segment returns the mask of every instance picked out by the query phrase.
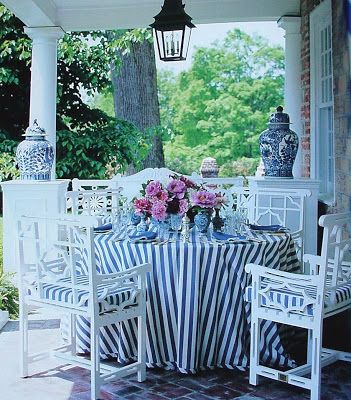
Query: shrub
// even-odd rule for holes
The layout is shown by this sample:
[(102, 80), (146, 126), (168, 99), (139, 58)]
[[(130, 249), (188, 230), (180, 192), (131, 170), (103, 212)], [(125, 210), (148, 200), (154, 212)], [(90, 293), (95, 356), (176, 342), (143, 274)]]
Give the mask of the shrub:
[(242, 157), (231, 163), (227, 163), (222, 166), (220, 170), (220, 176), (243, 176), (245, 177), (255, 175), (256, 170), (259, 163), (259, 158), (252, 158)]
[(15, 158), (14, 154), (6, 153), (0, 153), (0, 181), (3, 181), (10, 180), (19, 176), (19, 172), (15, 165)]
[(10, 318), (14, 319), (18, 317), (19, 311), (18, 293), (18, 289), (14, 285), (11, 280), (13, 274), (3, 273), (0, 276), (0, 310), (7, 311), (9, 312)]

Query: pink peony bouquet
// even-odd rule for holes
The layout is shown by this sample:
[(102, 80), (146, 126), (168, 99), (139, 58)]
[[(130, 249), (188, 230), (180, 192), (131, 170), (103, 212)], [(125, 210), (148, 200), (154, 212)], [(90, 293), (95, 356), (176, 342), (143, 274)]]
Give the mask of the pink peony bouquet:
[(170, 181), (165, 187), (160, 181), (150, 181), (143, 185), (142, 193), (143, 197), (134, 200), (134, 207), (136, 214), (141, 215), (151, 216), (159, 221), (165, 221), (170, 214), (184, 215), (188, 210), (190, 206), (190, 191), (194, 189), (198, 189), (198, 186), (184, 176), (172, 176)]

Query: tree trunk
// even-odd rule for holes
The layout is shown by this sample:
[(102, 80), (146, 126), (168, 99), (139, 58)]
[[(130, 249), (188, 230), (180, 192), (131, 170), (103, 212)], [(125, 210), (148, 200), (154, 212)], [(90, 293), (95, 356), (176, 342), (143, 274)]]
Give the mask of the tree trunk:
[[(146, 40), (142, 43), (132, 43), (130, 53), (125, 55), (119, 54), (121, 61), (120, 67), (113, 66), (111, 69), (113, 89), (113, 94), (116, 117), (134, 123), (136, 127), (143, 131), (160, 125), (160, 118), (159, 105), (157, 93), (157, 81), (155, 57), (153, 44)], [(150, 152), (142, 163), (143, 168), (164, 166), (164, 157), (162, 139), (159, 134), (155, 134), (152, 139)], [(131, 167), (128, 172), (130, 173), (135, 172), (135, 168)]]

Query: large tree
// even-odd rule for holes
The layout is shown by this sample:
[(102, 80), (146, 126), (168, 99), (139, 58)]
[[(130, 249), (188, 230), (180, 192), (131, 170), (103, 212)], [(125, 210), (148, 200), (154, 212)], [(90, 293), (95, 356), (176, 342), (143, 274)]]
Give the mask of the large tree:
[(150, 138), (151, 146), (147, 156), (142, 162), (143, 168), (152, 167), (164, 167), (164, 160), (162, 138), (160, 128), (160, 115), (158, 98), (157, 93), (157, 75), (154, 48), (152, 38), (152, 34), (150, 30), (134, 30), (132, 31), (120, 31), (111, 35), (111, 40), (118, 48), (118, 59), (122, 60), (119, 64), (112, 63), (111, 71), (113, 88), (113, 93), (115, 112), (116, 117), (125, 120), (132, 122), (139, 129), (147, 134)]
[(214, 156), (227, 174), (232, 174), (233, 161), (240, 158), (258, 158), (258, 137), (260, 132), (265, 129), (269, 113), (283, 101), (283, 82), (284, 56), (283, 49), (278, 46), (271, 46), (261, 37), (252, 37), (236, 29), (228, 33), (223, 43), (218, 42), (208, 48), (198, 48), (194, 54), (192, 67), (176, 77), (169, 74), (161, 74), (159, 79), (162, 123), (173, 131), (173, 139), (165, 144), (165, 152), (167, 165), (184, 173), (188, 173), (199, 168), (203, 157)]

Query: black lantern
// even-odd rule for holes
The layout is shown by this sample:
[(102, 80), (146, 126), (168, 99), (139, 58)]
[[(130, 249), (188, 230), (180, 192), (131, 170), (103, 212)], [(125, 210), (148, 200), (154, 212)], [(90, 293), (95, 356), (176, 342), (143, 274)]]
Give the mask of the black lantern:
[(191, 21), (192, 19), (184, 10), (185, 5), (182, 4), (182, 0), (164, 0), (164, 5), (163, 5), (160, 13), (154, 17), (155, 22), (149, 25), (155, 30), (155, 32), (160, 59), (163, 61), (178, 61), (185, 60), (187, 56), (191, 33), (191, 29), (196, 26)]

